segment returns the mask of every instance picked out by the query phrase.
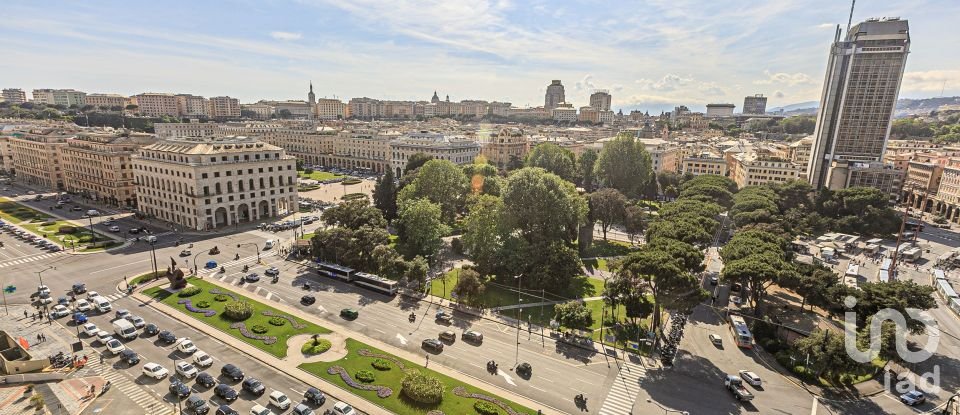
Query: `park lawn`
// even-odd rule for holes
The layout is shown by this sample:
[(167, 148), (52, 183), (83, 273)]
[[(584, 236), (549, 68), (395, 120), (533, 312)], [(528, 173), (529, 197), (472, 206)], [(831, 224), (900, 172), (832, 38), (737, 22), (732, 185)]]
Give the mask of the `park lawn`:
[(590, 248), (588, 248), (585, 252), (580, 254), (581, 258), (614, 257), (627, 255), (636, 249), (627, 242), (609, 240), (605, 241), (601, 240), (594, 240)]
[(304, 170), (298, 170), (299, 177), (309, 179), (320, 181), (328, 180), (340, 177), (343, 177), (343, 175), (333, 173), (319, 170), (314, 170), (311, 174), (306, 174)]
[[(42, 225), (49, 222), (35, 222), (27, 224), (20, 224), (21, 227), (50, 241), (55, 242), (66, 248), (70, 248), (72, 243), (81, 244), (86, 244), (91, 242), (91, 235), (89, 229), (84, 227), (80, 227), (65, 221), (58, 220), (49, 225)], [(64, 226), (70, 226), (76, 228), (76, 232), (72, 234), (61, 234), (57, 231)], [(96, 241), (107, 241), (111, 239), (95, 231), (94, 234), (97, 238)]]
[(6, 221), (16, 224), (25, 221), (44, 221), (53, 218), (49, 215), (5, 198), (0, 197), (0, 218)]
[(584, 265), (587, 269), (597, 270), (606, 272), (609, 271), (607, 260), (603, 258), (595, 258), (591, 259), (583, 259), (582, 261)]
[[(376, 358), (358, 355), (357, 350), (366, 349), (374, 353), (385, 355), (389, 354), (348, 337), (347, 342), (348, 355), (341, 359), (333, 362), (322, 362), (301, 364), (299, 368), (328, 381), (358, 396), (398, 414), (425, 414), (432, 410), (439, 410), (448, 415), (466, 415), (478, 413), (472, 408), (477, 399), (459, 397), (452, 392), (455, 387), (464, 387), (468, 393), (481, 394), (495, 398), (522, 414), (535, 414), (535, 411), (488, 393), (481, 389), (423, 367), (423, 366), (394, 356), (391, 358), (402, 363), (406, 369), (416, 369), (427, 375), (437, 377), (444, 384), (445, 392), (442, 400), (439, 404), (429, 405), (414, 402), (403, 395), (401, 383), (404, 373), (395, 363), (391, 362), (391, 369), (386, 371), (377, 370), (370, 365)], [(333, 366), (341, 366), (353, 377), (358, 370), (366, 370), (373, 372), (376, 377), (372, 385), (388, 386), (393, 393), (387, 398), (379, 398), (376, 391), (367, 391), (354, 388), (346, 384), (338, 374), (327, 374), (327, 369)], [(501, 409), (501, 414), (506, 413)]]
[(315, 234), (316, 233), (311, 232), (310, 233), (306, 233), (300, 236), (298, 239), (303, 240), (311, 240)]
[(120, 243), (116, 241), (108, 241), (106, 242), (100, 242), (96, 247), (87, 246), (81, 249), (80, 248), (80, 252), (100, 252), (114, 247), (120, 245)]
[[(480, 303), (486, 308), (516, 304), (518, 299), (516, 287), (507, 287), (492, 281), (488, 281), (485, 285), (484, 293), (480, 296)], [(446, 274), (445, 282), (439, 278), (432, 280), (430, 294), (450, 300), (457, 301), (452, 297), (451, 293), (457, 282), (457, 277), (461, 269), (457, 268), (450, 271)], [(541, 301), (539, 292), (534, 295), (525, 291), (520, 297), (524, 303), (538, 302)], [(549, 291), (546, 298), (550, 298)]]
[[(187, 297), (195, 305), (201, 301), (206, 301), (210, 304), (209, 309), (217, 310), (217, 314), (212, 317), (206, 317), (199, 313), (194, 313), (187, 311), (184, 304), (178, 304), (178, 301), (184, 299), (163, 289), (159, 286), (148, 288), (144, 293), (178, 310), (187, 315), (227, 333), (236, 338), (273, 355), (280, 358), (286, 357), (287, 351), (287, 341), (290, 337), (301, 334), (330, 333), (330, 330), (299, 318), (296, 319), (307, 326), (302, 329), (295, 329), (289, 322), (279, 327), (269, 324), (270, 317), (262, 315), (262, 311), (267, 310), (275, 314), (289, 315), (261, 302), (252, 299), (235, 291), (225, 289), (211, 283), (195, 278), (190, 278), (187, 283), (202, 288), (202, 292), (196, 295)], [(235, 322), (223, 317), (224, 305), (233, 300), (225, 302), (219, 302), (214, 299), (215, 295), (208, 291), (215, 287), (221, 291), (235, 294), (240, 300), (249, 302), (254, 308), (254, 314), (244, 322), (249, 330), (253, 325), (261, 325), (270, 329), (265, 335), (278, 337), (276, 343), (268, 345), (259, 340), (245, 338), (238, 330), (228, 327)]]

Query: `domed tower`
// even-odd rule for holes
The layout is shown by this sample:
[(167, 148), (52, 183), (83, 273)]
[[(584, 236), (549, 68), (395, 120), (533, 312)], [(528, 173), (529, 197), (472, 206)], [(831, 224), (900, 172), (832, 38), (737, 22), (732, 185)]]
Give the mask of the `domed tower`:
[(434, 93), (431, 99), (431, 103), (439, 103), (440, 101), (440, 99), (436, 91), (434, 91)]

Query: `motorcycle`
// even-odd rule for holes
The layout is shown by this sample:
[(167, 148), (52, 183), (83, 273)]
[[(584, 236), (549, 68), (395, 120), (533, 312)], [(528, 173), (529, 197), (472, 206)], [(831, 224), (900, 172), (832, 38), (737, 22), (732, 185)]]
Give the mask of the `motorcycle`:
[(220, 269), (220, 273), (225, 273), (225, 267), (221, 266)]
[(243, 270), (243, 272), (248, 272), (249, 268), (249, 266), (248, 265), (244, 265)]
[(416, 320), (416, 316), (415, 313), (410, 313), (408, 318), (410, 322), (414, 322)]
[(277, 276), (273, 276), (272, 281), (272, 283), (277, 283), (279, 281), (279, 277)]
[(238, 252), (236, 255), (235, 253), (235, 260), (239, 260), (240, 258), (240, 256)]
[(487, 370), (492, 373), (496, 373), (498, 368), (498, 364), (494, 361), (492, 360), (487, 362)]

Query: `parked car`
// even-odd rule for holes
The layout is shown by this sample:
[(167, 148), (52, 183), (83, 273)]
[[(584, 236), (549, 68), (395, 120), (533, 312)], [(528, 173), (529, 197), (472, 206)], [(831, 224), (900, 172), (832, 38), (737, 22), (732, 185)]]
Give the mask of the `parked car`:
[(239, 412), (238, 412), (227, 405), (220, 405), (217, 410), (215, 414), (216, 415), (239, 415)]
[(99, 330), (96, 334), (96, 336), (98, 340), (101, 344), (105, 345), (107, 341), (113, 338), (111, 333), (104, 330)]
[(291, 412), (291, 415), (316, 415), (316, 413), (308, 406), (304, 404), (300, 403), (295, 406)]
[(214, 394), (227, 402), (231, 402), (236, 401), (239, 395), (237, 391), (232, 388), (228, 385), (222, 383), (217, 385), (214, 389)]
[(193, 361), (197, 366), (204, 367), (208, 367), (213, 364), (213, 360), (211, 356), (205, 352), (199, 350), (193, 353)]
[(88, 301), (84, 299), (78, 299), (75, 303), (75, 307), (78, 311), (85, 312), (92, 310), (93, 308), (92, 304)]
[(140, 358), (138, 354), (131, 349), (125, 349), (119, 353), (120, 360), (126, 362), (130, 366), (136, 365), (140, 362)]
[(343, 402), (337, 402), (333, 407), (331, 411), (333, 415), (353, 415), (357, 412), (349, 405)]
[(426, 339), (422, 341), (422, 347), (426, 349), (430, 349), (438, 352), (442, 352), (444, 346), (442, 342), (437, 339)]
[(83, 324), (87, 322), (88, 319), (86, 315), (82, 312), (75, 312), (73, 315), (73, 322), (77, 325)]
[(96, 336), (96, 335), (99, 331), (99, 329), (94, 323), (88, 322), (82, 326), (82, 329), (85, 334), (90, 337)]
[(266, 408), (258, 404), (255, 404), (251, 409), (250, 414), (253, 415), (273, 415), (273, 412)]
[(88, 291), (87, 294), (87, 298), (90, 299), (100, 296), (98, 292), (96, 291)]
[(242, 389), (250, 393), (261, 397), (264, 393), (266, 388), (260, 380), (251, 377), (244, 380), (241, 385)]
[(738, 372), (740, 376), (744, 381), (752, 386), (757, 387), (762, 387), (762, 381), (760, 377), (751, 371), (741, 370)]
[(72, 291), (77, 294), (81, 294), (85, 292), (86, 288), (84, 283), (81, 283), (77, 282), (79, 283), (74, 283), (72, 286)]
[(179, 399), (183, 399), (191, 395), (191, 391), (190, 387), (186, 385), (178, 379), (173, 378), (168, 388), (169, 392), (173, 395)]
[(162, 379), (170, 373), (164, 367), (156, 363), (151, 362), (144, 365), (142, 369), (142, 374), (148, 377), (156, 379)]
[(151, 324), (146, 324), (143, 329), (143, 333), (147, 336), (151, 336), (156, 335), (160, 332), (159, 328), (156, 324), (150, 323)]
[(312, 404), (317, 406), (321, 406), (325, 403), (326, 399), (324, 393), (317, 388), (311, 387), (305, 391), (304, 396), (304, 400)]
[(138, 329), (140, 329), (145, 327), (146, 323), (141, 317), (133, 315), (128, 315), (125, 319), (129, 321)]
[(461, 338), (465, 341), (469, 341), (479, 343), (483, 341), (483, 334), (477, 331), (473, 330), (467, 330), (463, 332)]
[(161, 331), (158, 335), (158, 339), (162, 342), (167, 344), (171, 344), (176, 342), (177, 341), (177, 337), (172, 333), (170, 331), (164, 330), (165, 331)]
[(120, 318), (126, 319), (128, 315), (129, 316), (130, 316), (130, 312), (126, 309), (118, 309), (115, 313), (115, 317), (118, 319), (122, 319)]
[(175, 371), (180, 375), (186, 378), (192, 378), (198, 375), (198, 370), (191, 364), (185, 361), (178, 361), (175, 366)]
[(208, 413), (210, 409), (206, 401), (199, 397), (200, 396), (192, 395), (184, 402), (184, 407), (188, 410), (197, 415), (204, 415)]
[(177, 350), (181, 352), (186, 354), (190, 354), (194, 353), (197, 349), (193, 342), (188, 338), (184, 338), (180, 339), (176, 346)]
[(722, 339), (718, 334), (712, 333), (708, 335), (709, 340), (716, 346), (722, 346)]
[(924, 403), (926, 400), (925, 394), (923, 392), (916, 390), (912, 390), (900, 395), (900, 401), (909, 406), (915, 406)]
[(221, 369), (221, 375), (228, 378), (232, 379), (234, 381), (240, 381), (244, 379), (244, 373), (236, 366), (232, 364), (225, 364)]
[(300, 300), (301, 304), (306, 305), (308, 306), (313, 304), (316, 302), (316, 298), (314, 296), (310, 295), (303, 295)]
[(213, 376), (206, 372), (202, 372), (197, 375), (196, 379), (196, 383), (204, 387), (208, 388), (212, 387), (216, 385), (216, 381)]
[(50, 313), (50, 317), (54, 319), (64, 317), (70, 314), (70, 312), (65, 305), (59, 305), (54, 306), (52, 311)]

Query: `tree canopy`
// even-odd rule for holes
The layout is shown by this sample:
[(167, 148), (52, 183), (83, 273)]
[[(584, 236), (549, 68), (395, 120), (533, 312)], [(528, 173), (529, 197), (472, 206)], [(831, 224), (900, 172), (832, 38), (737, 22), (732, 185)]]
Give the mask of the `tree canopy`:
[(567, 181), (573, 181), (576, 175), (575, 166), (575, 156), (573, 152), (563, 148), (553, 143), (543, 143), (535, 146), (530, 152), (527, 157), (527, 167), (538, 167), (554, 174)]
[(653, 176), (652, 166), (650, 156), (643, 144), (628, 133), (621, 133), (615, 139), (604, 144), (596, 164), (596, 172), (602, 183), (607, 186), (618, 190), (629, 198), (639, 198), (644, 188)]
[(416, 170), (416, 178), (399, 192), (398, 199), (399, 203), (409, 200), (424, 198), (440, 206), (444, 223), (452, 224), (457, 214), (463, 206), (469, 188), (467, 178), (460, 167), (450, 161), (437, 159), (428, 161)]
[(524, 168), (509, 175), (503, 194), (504, 211), (504, 222), (508, 229), (518, 231), (528, 242), (551, 241), (560, 240), (570, 242), (575, 238), (579, 224), (584, 223), (588, 212), (587, 201), (579, 195), (572, 183), (564, 181), (560, 177), (539, 168)]

